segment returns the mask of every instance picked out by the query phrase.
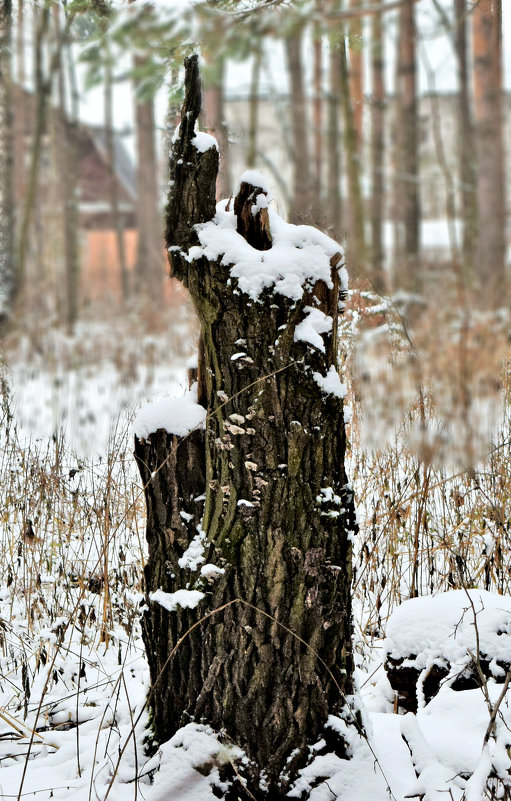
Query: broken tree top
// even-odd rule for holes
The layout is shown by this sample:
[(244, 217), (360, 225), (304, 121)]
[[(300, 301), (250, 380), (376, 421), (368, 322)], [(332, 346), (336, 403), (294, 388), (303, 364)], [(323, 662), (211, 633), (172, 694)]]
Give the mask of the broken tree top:
[[(301, 299), (305, 286), (312, 286), (320, 280), (332, 289), (332, 261), (336, 256), (340, 262), (340, 246), (334, 240), (311, 226), (289, 224), (268, 207), (269, 227), (272, 240), (271, 248), (260, 250), (250, 245), (244, 237), (237, 232), (237, 218), (231, 203), (223, 199), (217, 206), (215, 216), (211, 221), (197, 225), (196, 229), (200, 244), (190, 248), (186, 256), (188, 262), (204, 257), (212, 261), (221, 260), (222, 264), (231, 266), (230, 277), (237, 280), (239, 289), (257, 301), (265, 289), (270, 289), (295, 301)], [(264, 182), (264, 177), (250, 170), (250, 184), (254, 189), (253, 215), (257, 214), (260, 209), (267, 208), (269, 198), (266, 191), (259, 188)], [(339, 269), (340, 289), (345, 292), (349, 286), (346, 268), (342, 265)], [(242, 183), (247, 182), (248, 174), (244, 173), (241, 178)]]
[[(170, 166), (170, 190), (167, 217), (167, 241), (170, 253), (177, 252), (190, 264), (202, 258), (230, 267), (227, 280), (253, 300), (259, 300), (264, 290), (269, 290), (298, 302), (304, 295), (304, 290), (312, 288), (319, 280), (332, 290), (334, 279), (342, 295), (348, 288), (348, 274), (342, 263), (341, 248), (337, 242), (311, 226), (289, 224), (268, 206), (271, 200), (268, 183), (258, 171), (248, 170), (242, 174), (236, 198), (222, 201), (215, 206), (215, 183), (219, 156), (215, 138), (196, 129), (201, 100), (197, 57), (193, 56), (186, 60), (185, 98), (180, 123), (173, 138)], [(338, 282), (333, 271), (338, 273)]]

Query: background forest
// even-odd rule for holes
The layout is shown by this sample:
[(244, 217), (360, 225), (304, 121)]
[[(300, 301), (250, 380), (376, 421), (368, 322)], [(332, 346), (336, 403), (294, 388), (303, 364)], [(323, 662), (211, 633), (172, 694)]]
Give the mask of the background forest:
[[(203, 129), (216, 136), (222, 151), (218, 198), (236, 194), (240, 174), (247, 166), (262, 171), (271, 186), (274, 207), (292, 222), (313, 224), (341, 242), (352, 287), (340, 326), (345, 381), (348, 387), (348, 474), (355, 490), (360, 530), (354, 556), (355, 647), (359, 682), (372, 717), (375, 748), (386, 777), (374, 779), (371, 754), (359, 758), (362, 778), (341, 776), (347, 795), (314, 795), (359, 801), (406, 797), (414, 790), (427, 799), (453, 798), (510, 798), (509, 784), (480, 751), (496, 699), (472, 688), (456, 708), (448, 703), (416, 718), (429, 746), (420, 769), (402, 746), (382, 665), (388, 617), (405, 599), (468, 586), (509, 596), (511, 588), (511, 486), (509, 336), (509, 160), (506, 153), (511, 107), (511, 6), (498, 0), (217, 0), (125, 0), (2, 0), (0, 7), (0, 315), (3, 359), (0, 455), (0, 741), (1, 791), (7, 799), (33, 792), (54, 797), (74, 791), (87, 799), (140, 793), (154, 801), (165, 798), (212, 799), (208, 776), (194, 770), (204, 756), (215, 765), (224, 758), (205, 732), (149, 758), (144, 751), (146, 670), (138, 625), (145, 554), (143, 495), (132, 457), (132, 420), (141, 402), (183, 392), (196, 347), (197, 326), (184, 291), (169, 277), (161, 222), (168, 182), (168, 153), (183, 98), (183, 57), (200, 51), (204, 88)], [(506, 699), (493, 738), (506, 751), (510, 718)], [(161, 761), (175, 785), (156, 773)]]

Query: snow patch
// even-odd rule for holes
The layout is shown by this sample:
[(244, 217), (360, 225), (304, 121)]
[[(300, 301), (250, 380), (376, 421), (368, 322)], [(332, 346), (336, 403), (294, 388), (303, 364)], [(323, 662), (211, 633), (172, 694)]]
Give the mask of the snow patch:
[(178, 607), (194, 609), (204, 597), (204, 593), (196, 590), (191, 590), (181, 589), (170, 594), (160, 589), (149, 595), (150, 600), (159, 604), (169, 612), (175, 611)]
[(314, 379), (325, 394), (332, 394), (342, 399), (344, 399), (347, 393), (347, 389), (346, 384), (342, 383), (334, 366), (331, 364), (326, 376), (322, 376), (319, 372), (314, 372), (313, 375)]
[(247, 169), (241, 175), (239, 184), (238, 191), (242, 183), (246, 183), (252, 186), (260, 188), (269, 195), (270, 190), (268, 183), (264, 177), (259, 171), (251, 169)]
[(419, 670), (436, 660), (443, 658), (450, 662), (452, 671), (457, 673), (472, 662), (469, 651), (476, 655), (478, 633), (480, 654), (505, 663), (511, 663), (511, 597), (498, 595), (482, 590), (470, 589), (468, 593), (463, 590), (455, 590), (433, 596), (414, 598), (406, 601), (393, 612), (387, 625), (386, 653), (394, 659), (415, 655), (414, 664)]
[(205, 548), (206, 534), (202, 529), (198, 529), (198, 533), (197, 533), (184, 553), (178, 560), (178, 564), (182, 569), (186, 568), (193, 571), (198, 569), (199, 565), (205, 562)]
[(184, 437), (193, 430), (199, 428), (204, 429), (207, 412), (205, 408), (196, 403), (191, 392), (180, 398), (167, 398), (149, 403), (142, 407), (135, 419), (133, 425), (133, 433), (140, 439), (146, 439), (150, 434), (162, 429), (173, 435)]
[(217, 151), (219, 151), (218, 141), (210, 134), (203, 132), (198, 131), (195, 135), (191, 142), (192, 146), (201, 153), (203, 153), (211, 149), (216, 148)]
[(330, 259), (340, 252), (340, 246), (332, 239), (311, 226), (288, 224), (274, 210), (269, 209), (269, 220), (272, 237), (272, 247), (265, 251), (255, 250), (236, 230), (236, 217), (232, 209), (227, 211), (227, 200), (219, 202), (214, 220), (196, 226), (200, 244), (192, 248), (186, 256), (191, 261), (203, 256), (212, 261), (221, 259), (223, 265), (231, 265), (230, 276), (238, 280), (239, 289), (256, 301), (266, 288), (297, 302), (303, 295), (304, 287), (321, 280), (332, 289)]
[(303, 309), (307, 315), (303, 321), (297, 325), (294, 334), (294, 341), (302, 341), (310, 344), (322, 352), (325, 353), (325, 346), (321, 334), (328, 333), (332, 331), (332, 318), (320, 310), (308, 306)]

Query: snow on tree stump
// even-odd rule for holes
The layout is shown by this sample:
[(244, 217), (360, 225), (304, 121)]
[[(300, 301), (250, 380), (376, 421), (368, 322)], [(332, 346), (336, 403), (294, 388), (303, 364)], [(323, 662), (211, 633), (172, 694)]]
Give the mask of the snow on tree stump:
[(385, 669), (400, 710), (416, 713), (418, 708), (424, 706), (438, 693), (440, 686), (446, 683), (453, 690), (458, 691), (480, 687), (483, 679), (492, 679), (498, 683), (503, 683), (511, 667), (511, 598), (476, 589), (451, 591), (437, 595), (410, 599), (397, 608), (388, 620), (386, 644)]
[(236, 199), (215, 205), (215, 184), (219, 155), (215, 139), (194, 129), (201, 105), (197, 57), (186, 61), (186, 91), (181, 123), (173, 142), (166, 233), (173, 275), (187, 286), (201, 322), (198, 380), (187, 402), (201, 418), (188, 434), (167, 416), (153, 417), (151, 425), (137, 423), (136, 456), (146, 491), (149, 554), (145, 572), (147, 606), (142, 623), (151, 677), (150, 703), (155, 737), (162, 743), (191, 721), (207, 726), (246, 754), (230, 790), (217, 789), (220, 798), (284, 798), (303, 766), (313, 758), (312, 745), (346, 754), (341, 726), (326, 726), (331, 714), (341, 713), (352, 690), (351, 549), (356, 526), (352, 492), (345, 473), (344, 387), (337, 372), (337, 320), (347, 286), (339, 245), (312, 227), (289, 225), (269, 208), (269, 191), (260, 173), (244, 172)]

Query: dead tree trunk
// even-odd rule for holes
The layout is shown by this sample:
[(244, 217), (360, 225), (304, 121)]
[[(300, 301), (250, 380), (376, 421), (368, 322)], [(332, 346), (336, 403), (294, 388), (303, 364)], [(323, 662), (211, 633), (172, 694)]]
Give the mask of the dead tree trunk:
[[(355, 530), (353, 499), (344, 468), (343, 387), (337, 375), (337, 316), (345, 282), (337, 244), (312, 228), (289, 226), (268, 210), (265, 186), (252, 171), (243, 175), (238, 197), (215, 214), (215, 184), (219, 155), (213, 139), (193, 132), (201, 103), (197, 58), (187, 59), (186, 93), (179, 135), (173, 146), (166, 234), (173, 274), (187, 286), (201, 322), (201, 339), (197, 399), (207, 413), (205, 428), (193, 430), (187, 437), (174, 423), (136, 440), (136, 456), (146, 491), (149, 556), (145, 573), (147, 598), (143, 629), (152, 680), (151, 707), (156, 738), (163, 742), (189, 721), (206, 723), (245, 751), (249, 761), (235, 768), (246, 778), (248, 791), (236, 780), (229, 792), (229, 799), (282, 798), (309, 756), (308, 746), (323, 737), (340, 752), (344, 744), (332, 729), (324, 729), (329, 713), (340, 713), (352, 688), (351, 612), (351, 535)], [(176, 591), (185, 587), (201, 594), (197, 608), (176, 607)], [(323, 247), (321, 275), (312, 253)], [(306, 272), (296, 281), (300, 258)]]

